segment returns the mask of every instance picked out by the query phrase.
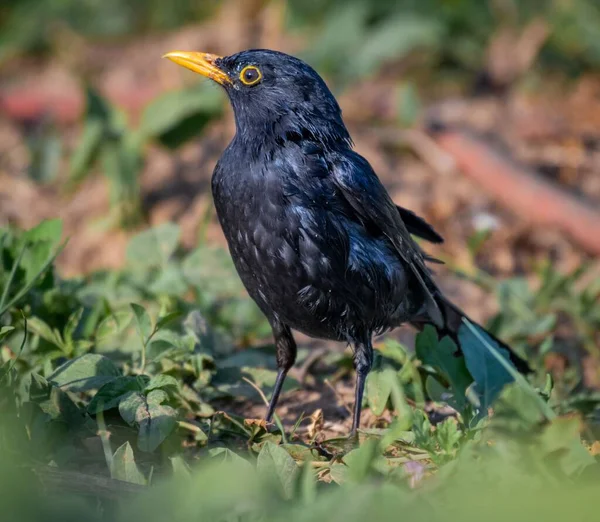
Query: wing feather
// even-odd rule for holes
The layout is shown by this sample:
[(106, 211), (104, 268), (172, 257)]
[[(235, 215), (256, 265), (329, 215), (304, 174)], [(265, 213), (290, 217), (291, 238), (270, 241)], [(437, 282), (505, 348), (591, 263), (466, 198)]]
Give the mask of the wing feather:
[(368, 162), (358, 154), (350, 151), (340, 155), (332, 169), (333, 180), (343, 196), (361, 221), (377, 228), (388, 238), (400, 257), (412, 272), (422, 288), (431, 320), (438, 325), (443, 326), (443, 317), (434, 295), (438, 290), (425, 263), (426, 257), (411, 236), (396, 206)]

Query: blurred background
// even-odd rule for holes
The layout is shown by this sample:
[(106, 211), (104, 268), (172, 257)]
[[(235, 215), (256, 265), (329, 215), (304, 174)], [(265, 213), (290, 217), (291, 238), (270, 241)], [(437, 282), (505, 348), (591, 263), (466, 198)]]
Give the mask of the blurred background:
[[(4, 0), (0, 9), (0, 226), (32, 227), (47, 218), (61, 217), (69, 243), (56, 262), (62, 276), (79, 276), (124, 266), (129, 238), (144, 229), (168, 222), (177, 223), (183, 252), (201, 244), (225, 246), (211, 203), (210, 178), (214, 164), (234, 133), (233, 119), (224, 94), (215, 86), (160, 57), (173, 49), (208, 51), (225, 56), (253, 46), (293, 53), (309, 62), (325, 78), (339, 100), (358, 151), (370, 161), (396, 201), (423, 216), (447, 239), (443, 245), (425, 249), (447, 263), (436, 270), (443, 288), (477, 320), (492, 320), (503, 337), (542, 356), (539, 362), (558, 376), (575, 372), (569, 387), (599, 388), (600, 270), (600, 5), (594, 0), (234, 0), (220, 2), (195, 0)], [(202, 258), (204, 275), (219, 284), (222, 257)]]

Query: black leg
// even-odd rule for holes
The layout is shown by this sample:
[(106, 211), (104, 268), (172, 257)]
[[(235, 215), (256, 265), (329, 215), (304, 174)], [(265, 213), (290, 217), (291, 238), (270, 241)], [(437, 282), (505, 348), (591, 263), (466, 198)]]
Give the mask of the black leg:
[(355, 344), (354, 359), (354, 364), (357, 374), (355, 392), (355, 400), (351, 436), (355, 436), (357, 431), (360, 426), (360, 421), (364, 389), (367, 376), (371, 368), (373, 360), (373, 350), (370, 337), (364, 342), (358, 342)]
[(278, 373), (270, 402), (268, 408), (266, 418), (266, 422), (271, 422), (279, 397), (287, 372), (288, 371), (280, 368)]
[(267, 422), (271, 422), (285, 378), (289, 370), (293, 365), (295, 361), (297, 353), (296, 345), (293, 337), (290, 328), (276, 320), (272, 320), (271, 324), (275, 341), (278, 373), (272, 396), (270, 401), (266, 417)]

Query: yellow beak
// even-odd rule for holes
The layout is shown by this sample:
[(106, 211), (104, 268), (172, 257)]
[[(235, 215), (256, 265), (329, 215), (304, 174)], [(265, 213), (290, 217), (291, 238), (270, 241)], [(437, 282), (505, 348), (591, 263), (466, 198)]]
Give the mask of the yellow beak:
[(209, 78), (222, 85), (227, 85), (233, 83), (228, 75), (215, 65), (215, 61), (221, 57), (213, 54), (197, 52), (175, 51), (171, 51), (162, 56), (167, 58), (179, 65), (204, 76)]

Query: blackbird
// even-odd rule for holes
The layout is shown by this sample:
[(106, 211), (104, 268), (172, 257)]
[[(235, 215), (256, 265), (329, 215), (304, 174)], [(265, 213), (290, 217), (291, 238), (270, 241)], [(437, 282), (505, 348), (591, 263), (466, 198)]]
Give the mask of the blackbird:
[[(305, 62), (283, 53), (270, 50), (248, 50), (226, 57), (197, 52), (172, 51), (164, 56), (176, 63), (209, 78), (224, 87), (233, 108), (237, 132), (216, 165), (212, 179), (212, 191), (217, 214), (238, 273), (250, 296), (269, 320), (274, 336), (278, 374), (266, 418), (270, 422), (286, 375), (294, 363), (297, 351), (292, 328), (313, 337), (345, 342), (352, 345), (356, 379), (352, 434), (359, 428), (364, 385), (373, 361), (372, 337), (407, 322), (421, 329), (431, 323), (441, 336), (450, 335), (461, 349), (465, 314), (446, 299), (434, 281), (425, 262), (432, 261), (412, 238), (411, 234), (437, 244), (443, 240), (427, 222), (410, 211), (396, 206), (366, 159), (355, 152), (338, 103), (320, 76)], [(502, 347), (505, 357), (521, 371), (527, 371), (527, 364), (481, 326), (475, 324), (478, 334)]]

